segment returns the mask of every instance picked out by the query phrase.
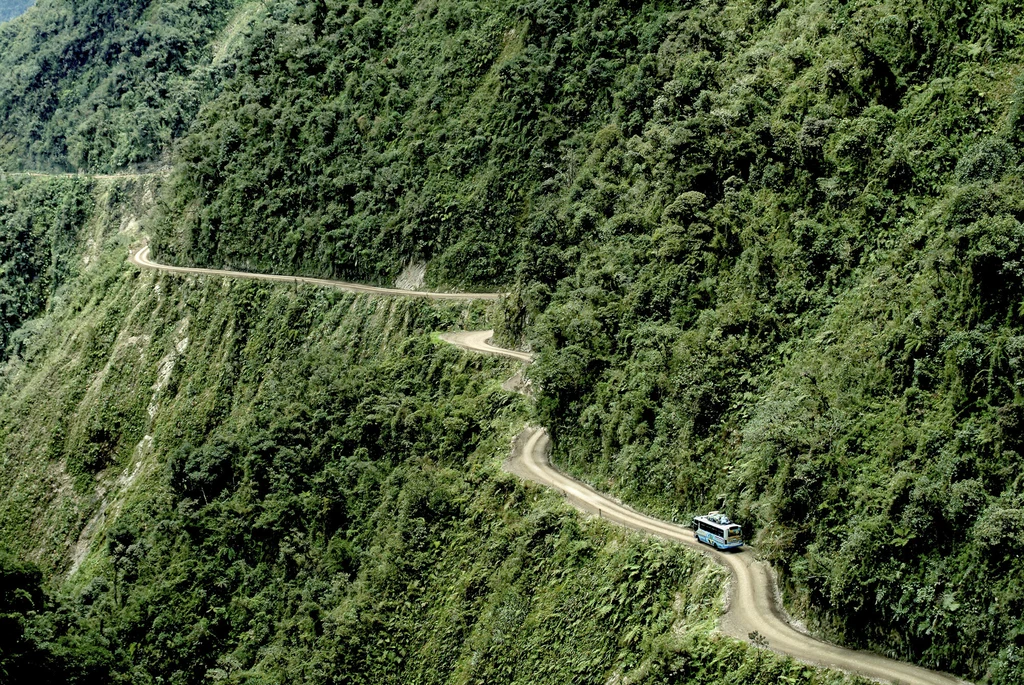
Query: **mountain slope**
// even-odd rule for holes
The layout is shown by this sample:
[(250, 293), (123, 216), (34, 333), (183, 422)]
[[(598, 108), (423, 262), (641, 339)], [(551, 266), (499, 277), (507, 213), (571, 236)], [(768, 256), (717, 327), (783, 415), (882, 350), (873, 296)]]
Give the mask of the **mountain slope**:
[[(165, 257), (191, 263), (330, 274), (386, 283), (408, 260), (429, 260), (428, 282), (511, 283), (504, 334), (537, 348), (542, 420), (553, 427), (556, 461), (597, 484), (663, 513), (680, 516), (725, 505), (758, 530), (758, 542), (783, 569), (789, 607), (830, 637), (918, 659), (926, 665), (1014, 681), (1020, 578), (1014, 545), (993, 531), (1015, 529), (1019, 495), (1014, 342), (1020, 331), (1020, 129), (1016, 14), (995, 3), (952, 8), (944, 5), (795, 3), (786, 7), (710, 3), (691, 8), (551, 3), (502, 10), (482, 3), (354, 8), (314, 4), (253, 34), (260, 67), (241, 77), (200, 115), (209, 124), (185, 141), (170, 207), (155, 242)], [(260, 100), (274, 82), (292, 89), (285, 97)]]
[(157, 162), (170, 153), (171, 143), (187, 130), (201, 103), (214, 91), (222, 73), (211, 62), (210, 43), (216, 39), (234, 3), (230, 0), (119, 1), (91, 0), (73, 3), (60, 0), (41, 0), (25, 19), (0, 26), (0, 51), (3, 67), (0, 76), (0, 164), (4, 169), (106, 171)]
[[(787, 606), (826, 636), (991, 682), (1020, 682), (1024, 573), (1018, 551), (1022, 522), (1020, 365), (1022, 221), (1021, 13), (1015, 2), (706, 2), (693, 5), (600, 1), (343, 3), (312, 1), (239, 5), (139, 4), (108, 14), (108, 3), (49, 3), (0, 30), (4, 71), (2, 141), (9, 167), (104, 168), (157, 162), (173, 146), (175, 171), (147, 228), (158, 258), (182, 264), (329, 276), (389, 286), (407, 264), (426, 262), (427, 284), (445, 288), (484, 286), (513, 292), (502, 305), (499, 336), (537, 351), (538, 418), (553, 430), (555, 463), (630, 502), (671, 518), (727, 505), (781, 570)], [(170, 41), (126, 41), (172, 6), (199, 29)], [(64, 70), (46, 40), (46, 15), (83, 65)], [(168, 33), (184, 31), (168, 17)]]
[[(26, 591), (14, 606), (2, 605), (2, 620), (22, 626), (18, 652), (0, 651), (0, 663), (8, 673), (45, 658), (64, 682), (299, 681), (365, 683), (544, 682), (723, 683), (737, 677), (759, 682), (852, 683), (852, 678), (808, 668), (713, 634), (725, 577), (698, 555), (574, 516), (556, 497), (529, 490), (499, 468), (526, 414), (523, 399), (500, 388), (512, 365), (501, 360), (471, 359), (428, 335), (457, 321), (479, 326), (489, 305), (369, 297), (325, 289), (140, 272), (125, 259), (146, 204), (98, 204), (92, 219), (103, 229), (77, 241), (82, 266), (67, 289), (26, 332), (22, 350), (2, 368), (0, 402), (0, 533), (6, 550), (43, 568), (48, 585), (0, 557), (0, 570)], [(96, 193), (145, 198), (157, 179), (97, 181)]]

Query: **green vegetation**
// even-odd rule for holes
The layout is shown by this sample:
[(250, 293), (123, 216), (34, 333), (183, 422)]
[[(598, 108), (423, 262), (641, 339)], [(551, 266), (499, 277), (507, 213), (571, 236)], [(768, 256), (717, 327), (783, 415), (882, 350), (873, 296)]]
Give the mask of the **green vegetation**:
[[(161, 163), (173, 143), (175, 170), (147, 227), (159, 258), (181, 263), (324, 275), (388, 284), (409, 261), (428, 261), (428, 284), (510, 289), (497, 317), (502, 338), (538, 351), (536, 419), (552, 428), (558, 464), (641, 507), (677, 517), (725, 504), (781, 571), (788, 606), (824, 635), (995, 683), (1024, 682), (1024, 480), (1024, 371), (1024, 246), (1022, 9), (1018, 0), (703, 2), (683, 7), (660, 2), (534, 0), (509, 4), (489, 0), (76, 3), (50, 1), (0, 31), (0, 154), (7, 168), (107, 169)], [(493, 389), (508, 367), (486, 360), (452, 371), (460, 356), (430, 346), (428, 332), (469, 322), (444, 305), (383, 304), (324, 293), (161, 281), (159, 294), (134, 289), (115, 250), (59, 299), (67, 216), (88, 219), (91, 204), (29, 184), (3, 207), (0, 298), (4, 340), (14, 340), (1, 411), (6, 456), (0, 532), (52, 574), (97, 510), (94, 476), (128, 471), (138, 449), (152, 455), (154, 494), (119, 504), (126, 536), (117, 545), (157, 550), (122, 587), (95, 546), (74, 578), (108, 578), (105, 609), (82, 609), (135, 649), (146, 673), (222, 676), (316, 664), (315, 651), (371, 644), (376, 629), (333, 617), (329, 634), (290, 593), (307, 581), (293, 556), (318, 569), (332, 543), (314, 505), (317, 477), (355, 478), (321, 449), (376, 466), (374, 485), (331, 552), (355, 589), (331, 588), (334, 606), (367, 606), (408, 644), (423, 647), (415, 613), (448, 605), (424, 580), (506, 557), (487, 547), (505, 527), (527, 535), (539, 510), (523, 505), (503, 513), (501, 487), (519, 491), (492, 468), (503, 446), (487, 443), (487, 430), (507, 435), (531, 410)], [(418, 577), (426, 606), (393, 607), (361, 554), (400, 564), (388, 541), (412, 529), (392, 513), (414, 499), (412, 483), (427, 482), (454, 514), (422, 514), (430, 547), (465, 529), (478, 531), (479, 545), (460, 540), (452, 559), (424, 556), (402, 581)], [(196, 574), (184, 559), (220, 558), (202, 545), (229, 535), (247, 569), (212, 566), (227, 585), (200, 601), (171, 581)], [(590, 540), (595, 587), (615, 584), (608, 532), (564, 522), (565, 545), (549, 551), (573, 569), (571, 546)], [(151, 390), (181, 321), (190, 320), (188, 362), (175, 363), (154, 425), (148, 425)], [(667, 624), (630, 614), (622, 620), (653, 640), (627, 660), (593, 644), (604, 668), (644, 668)], [(156, 617), (202, 616), (206, 632), (178, 645), (155, 644)], [(527, 587), (510, 581), (470, 600), (472, 618), (493, 630), (499, 593)], [(323, 316), (367, 334), (302, 347)], [(662, 550), (665, 574), (647, 585), (661, 607), (686, 558)], [(216, 657), (235, 661), (177, 663), (185, 647), (206, 639)], [(487, 663), (438, 645), (455, 669)], [(325, 439), (351, 419), (374, 429)], [(59, 305), (64, 308), (14, 334), (28, 316)], [(55, 492), (73, 493), (81, 508), (56, 506)], [(37, 550), (37, 525), (58, 532)], [(132, 597), (139, 594), (161, 611), (148, 615)], [(308, 597), (328, 597), (310, 580)], [(524, 551), (523, 569), (542, 555)]]
[[(524, 283), (506, 315), (512, 336), (521, 331), (541, 355), (534, 376), (543, 390), (541, 419), (554, 428), (557, 462), (597, 484), (667, 516), (726, 506), (757, 533), (756, 542), (783, 574), (789, 606), (825, 635), (995, 682), (1019, 682), (1024, 676), (1018, 642), (1023, 631), (1024, 569), (1019, 557), (1021, 395), (1019, 383), (1021, 216), (1019, 84), (1012, 40), (980, 17), (966, 16), (959, 39), (981, 47), (961, 59), (947, 32), (902, 20), (899, 7), (849, 7), (820, 13), (781, 11), (765, 38), (715, 66), (697, 101), (656, 104), (642, 130), (613, 127), (598, 135), (561, 209), (596, 207), (608, 187), (617, 188), (606, 219), (598, 221), (602, 241), (585, 251), (573, 273), (553, 286)], [(879, 32), (885, 26), (921, 31), (920, 44)], [(818, 49), (830, 58), (801, 62)]]
[(783, 571), (789, 606), (830, 637), (1001, 683), (1024, 679), (1016, 642), (1024, 630), (1024, 572), (1013, 538), (1020, 506), (1017, 356), (1021, 298), (1020, 86), (1020, 14), (1012, 4), (814, 3), (705, 3), (682, 10), (660, 4), (549, 2), (508, 6), (485, 2), (362, 4), (308, 2), (255, 23), (238, 77), (200, 113), (201, 125), (185, 140), (156, 245), (177, 261), (387, 281), (409, 260), (430, 260), (427, 280), (439, 285), (511, 285), (503, 320), (506, 341), (525, 341), (539, 352), (540, 419), (555, 430), (557, 461), (576, 473), (662, 513), (683, 515), (725, 504), (758, 533), (758, 542)]
[(90, 633), (77, 623), (75, 616), (56, 603), (44, 590), (42, 574), (35, 566), (0, 555), (0, 634), (3, 638), (0, 648), (0, 671), (6, 683), (40, 683), (44, 685), (58, 685), (66, 683), (98, 685), (110, 682), (111, 662), (109, 651), (99, 644), (100, 636)]
[[(527, 487), (498, 468), (526, 415), (525, 399), (500, 389), (514, 363), (465, 354), (431, 337), (454, 324), (486, 325), (487, 306), (357, 296), (316, 288), (161, 276), (124, 263), (136, 204), (96, 202), (93, 219), (109, 227), (63, 297), (54, 298), (3, 371), (0, 398), (0, 536), (11, 553), (36, 560), (55, 591), (47, 597), (38, 570), (5, 560), (0, 568), (25, 588), (0, 614), (18, 640), (0, 647), (0, 666), (15, 683), (26, 660), (45, 659), (71, 682), (567, 683), (737, 683), (842, 683), (853, 679), (817, 671), (712, 634), (726, 574), (691, 552), (576, 516), (558, 496)], [(137, 181), (102, 181), (96, 197), (117, 191), (147, 192)]]
[(18, 342), (10, 338), (28, 320), (41, 312), (49, 298), (71, 273), (76, 252), (75, 238), (78, 232), (86, 223), (91, 212), (93, 199), (87, 182), (73, 179), (57, 182), (0, 179), (0, 362), (9, 348), (18, 349)]
[(223, 76), (217, 65), (210, 62), (210, 43), (222, 27), (232, 0), (78, 0), (41, 0), (24, 20), (0, 25), (0, 165), (8, 170), (110, 170), (157, 161), (170, 154), (171, 142), (186, 131), (201, 104)]

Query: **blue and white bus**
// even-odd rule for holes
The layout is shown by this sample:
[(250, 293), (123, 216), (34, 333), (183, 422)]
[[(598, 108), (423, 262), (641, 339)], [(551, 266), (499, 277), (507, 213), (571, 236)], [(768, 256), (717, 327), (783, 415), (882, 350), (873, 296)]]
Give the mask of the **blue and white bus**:
[(695, 517), (692, 521), (692, 525), (696, 538), (701, 542), (715, 547), (720, 550), (740, 547), (743, 545), (742, 530), (740, 526), (730, 521), (727, 516), (717, 511), (712, 511), (708, 515)]

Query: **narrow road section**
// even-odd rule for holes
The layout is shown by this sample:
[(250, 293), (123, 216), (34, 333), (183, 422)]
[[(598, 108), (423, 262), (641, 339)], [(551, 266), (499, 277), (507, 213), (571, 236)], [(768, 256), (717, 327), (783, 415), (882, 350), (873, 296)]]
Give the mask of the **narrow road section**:
[(474, 293), (417, 291), (378, 287), (355, 283), (326, 279), (307, 277), (245, 272), (228, 270), (190, 267), (179, 267), (161, 264), (151, 260), (149, 246), (145, 246), (130, 255), (129, 261), (140, 268), (153, 269), (170, 273), (266, 281), (290, 284), (303, 284), (334, 288), (355, 293), (410, 297), (419, 297), (437, 300), (498, 300), (502, 293)]
[(143, 172), (124, 172), (106, 173), (62, 172), (5, 171), (0, 171), (0, 177), (24, 177), (33, 178), (38, 177), (61, 178), (85, 178), (102, 180), (156, 177), (168, 176), (171, 170), (168, 166), (153, 171)]
[[(642, 514), (554, 468), (550, 461), (551, 441), (546, 429), (530, 426), (520, 435), (506, 468), (517, 476), (558, 490), (576, 508), (622, 526), (696, 549), (728, 569), (732, 577), (727, 610), (721, 621), (722, 632), (747, 642), (751, 633), (756, 632), (768, 640), (769, 648), (804, 662), (857, 674), (871, 679), (903, 685), (948, 685), (967, 682), (947, 674), (932, 671), (873, 653), (848, 649), (821, 641), (795, 628), (778, 602), (775, 581), (769, 565), (757, 558), (756, 550), (746, 547), (736, 551), (720, 552), (698, 542), (692, 529)], [(469, 351), (505, 357), (528, 363), (534, 358), (526, 353), (497, 347), (489, 343), (494, 331), (453, 332), (440, 336), (447, 342)]]
[(491, 342), (494, 333), (493, 329), (484, 331), (462, 331), (443, 334), (439, 337), (446, 342), (466, 350), (489, 355), (506, 357), (527, 363), (531, 363), (533, 359), (532, 354), (493, 346)]

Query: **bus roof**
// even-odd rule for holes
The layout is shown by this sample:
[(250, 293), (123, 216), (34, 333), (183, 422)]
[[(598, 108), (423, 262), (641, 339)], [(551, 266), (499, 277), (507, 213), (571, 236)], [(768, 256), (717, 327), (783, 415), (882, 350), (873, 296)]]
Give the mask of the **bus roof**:
[(716, 511), (717, 512), (711, 512), (707, 515), (696, 516), (694, 520), (698, 520), (722, 526), (739, 527), (739, 524), (731, 521), (727, 516)]

